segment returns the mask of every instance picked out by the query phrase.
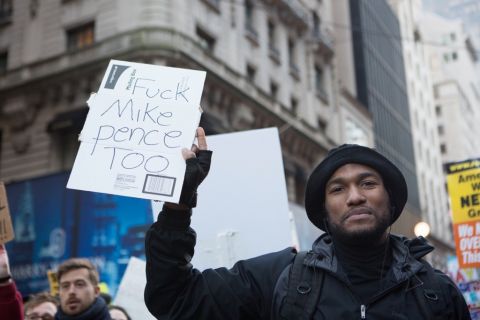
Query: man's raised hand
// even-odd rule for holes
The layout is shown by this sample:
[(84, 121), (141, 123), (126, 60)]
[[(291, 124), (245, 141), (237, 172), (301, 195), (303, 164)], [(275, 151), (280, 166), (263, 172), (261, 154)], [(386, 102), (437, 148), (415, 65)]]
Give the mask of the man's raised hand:
[(192, 208), (196, 206), (197, 196), (197, 189), (198, 187), (208, 174), (210, 167), (212, 151), (207, 150), (208, 148), (205, 133), (203, 128), (199, 127), (196, 132), (198, 145), (193, 145), (191, 150), (185, 149), (182, 150), (183, 157), (186, 159), (186, 170), (179, 203), (181, 205), (185, 208)]

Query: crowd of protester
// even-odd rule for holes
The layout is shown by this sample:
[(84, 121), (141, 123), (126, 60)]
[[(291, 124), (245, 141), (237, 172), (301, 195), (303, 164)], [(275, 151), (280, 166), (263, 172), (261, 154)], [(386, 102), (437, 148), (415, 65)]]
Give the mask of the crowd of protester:
[(98, 271), (89, 260), (80, 258), (69, 259), (60, 264), (57, 271), (58, 289), (58, 296), (53, 296), (48, 292), (41, 292), (30, 296), (23, 299), (12, 278), (10, 271), (8, 255), (4, 245), (0, 245), (0, 315), (6, 319), (15, 320), (132, 320), (126, 310), (120, 306), (110, 304), (112, 298), (100, 292)]

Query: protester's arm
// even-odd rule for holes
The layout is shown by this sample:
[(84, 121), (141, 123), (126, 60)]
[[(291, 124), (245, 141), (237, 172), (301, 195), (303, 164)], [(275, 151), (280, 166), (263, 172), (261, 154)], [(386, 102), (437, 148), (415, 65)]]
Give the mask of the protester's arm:
[(222, 268), (216, 269), (208, 269), (202, 272), (193, 268), (190, 262), (193, 255), (196, 236), (194, 230), (189, 227), (190, 217), (190, 211), (177, 211), (164, 207), (158, 219), (147, 233), (146, 242), (147, 272), (147, 284), (145, 290), (145, 302), (150, 312), (159, 319), (190, 319), (201, 320), (270, 319), (271, 305), (275, 285), (280, 274), (291, 262), (294, 255), (293, 251), (289, 249), (239, 262), (231, 269)]
[(16, 288), (15, 284), (11, 278), (8, 256), (4, 245), (2, 244), (0, 247), (0, 315), (6, 319), (17, 320), (23, 320), (23, 306), (22, 297), (20, 293)]

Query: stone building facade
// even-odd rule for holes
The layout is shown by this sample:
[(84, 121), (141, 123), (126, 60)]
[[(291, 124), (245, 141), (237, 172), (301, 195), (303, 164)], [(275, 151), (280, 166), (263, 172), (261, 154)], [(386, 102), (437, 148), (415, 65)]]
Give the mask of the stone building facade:
[[(88, 110), (85, 101), (98, 87), (109, 60), (116, 59), (186, 68), (207, 70), (207, 77), (202, 99), (203, 114), (201, 123), (209, 134), (275, 126), (279, 128), (290, 201), (302, 204), (305, 181), (311, 169), (325, 154), (329, 148), (341, 142), (344, 136), (338, 115), (342, 114), (337, 99), (339, 89), (336, 81), (333, 33), (323, 21), (332, 21), (330, 1), (247, 0), (243, 1), (211, 0), (137, 0), (134, 6), (130, 0), (16, 0), (1, 2), (9, 5), (0, 8), (0, 122), (0, 178), (6, 182), (26, 179), (71, 169), (78, 145), (78, 137)], [(372, 118), (357, 111), (368, 123)]]

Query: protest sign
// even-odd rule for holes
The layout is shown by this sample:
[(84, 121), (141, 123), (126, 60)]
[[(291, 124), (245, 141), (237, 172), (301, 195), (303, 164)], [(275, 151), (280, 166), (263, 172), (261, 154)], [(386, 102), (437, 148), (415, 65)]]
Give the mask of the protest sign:
[(464, 161), (446, 164), (448, 189), (452, 211), (453, 228), (457, 254), (460, 268), (469, 268), (480, 267), (480, 159), (472, 159)]
[(5, 187), (3, 183), (4, 182), (0, 182), (0, 244), (3, 244), (14, 239), (14, 233), (10, 213), (7, 198)]
[[(283, 249), (298, 242), (293, 236), (293, 223), (290, 218), (287, 191), (279, 135), (276, 127), (215, 135), (207, 137), (208, 148), (213, 151), (211, 167), (208, 176), (201, 184), (198, 191), (198, 202), (192, 217), (192, 227), (197, 231), (197, 243), (192, 261), (193, 265), (200, 270), (222, 266), (231, 267), (236, 261)], [(161, 210), (160, 202), (152, 202), (154, 214)], [(238, 150), (248, 150), (248, 152), (238, 152)]]
[(85, 124), (80, 135), (81, 144), (67, 186), (68, 188), (173, 202), (178, 202), (184, 177), (185, 163), (181, 153), (181, 148), (190, 148), (194, 140), (195, 134), (201, 115), (200, 102), (206, 72), (112, 60), (108, 67), (98, 92), (88, 99), (89, 111)]
[(49, 270), (47, 271), (48, 283), (49, 281), (50, 294), (53, 296), (58, 296), (59, 294), (59, 285), (58, 281), (57, 274), (54, 270)]
[(113, 302), (114, 305), (118, 305), (124, 307), (128, 313), (136, 319), (154, 320), (155, 318), (150, 313), (146, 307), (144, 300), (143, 292), (146, 285), (146, 276), (145, 272), (146, 266), (146, 262), (135, 257), (131, 257), (129, 261), (117, 293)]

